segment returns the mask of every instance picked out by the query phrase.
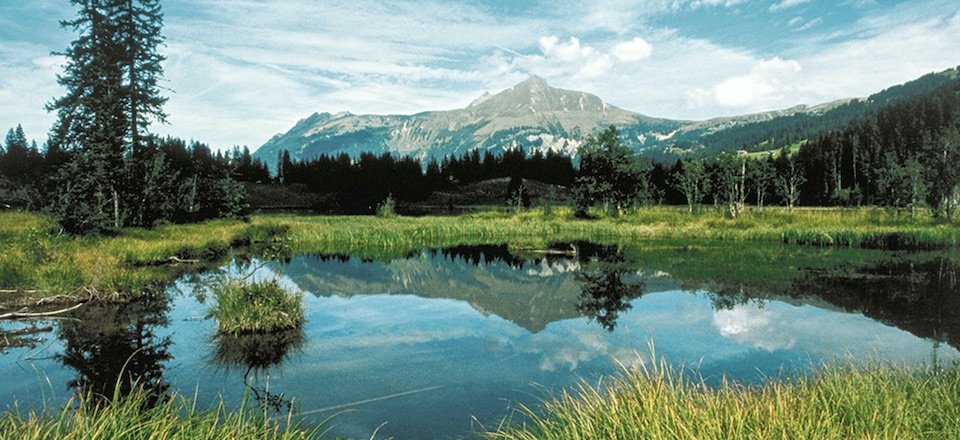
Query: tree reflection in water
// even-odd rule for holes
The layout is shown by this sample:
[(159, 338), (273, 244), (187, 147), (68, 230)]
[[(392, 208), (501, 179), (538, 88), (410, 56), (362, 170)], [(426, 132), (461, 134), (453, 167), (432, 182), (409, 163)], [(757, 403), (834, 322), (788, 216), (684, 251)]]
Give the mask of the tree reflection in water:
[(103, 304), (83, 307), (72, 313), (69, 319), (62, 321), (59, 327), (58, 336), (64, 344), (64, 353), (57, 356), (64, 365), (76, 370), (77, 376), (67, 384), (79, 393), (89, 393), (95, 403), (128, 395), (133, 390), (139, 388), (145, 389), (149, 396), (148, 403), (153, 405), (165, 394), (169, 386), (163, 379), (164, 363), (172, 358), (169, 349), (171, 342), (170, 336), (157, 336), (157, 330), (168, 325), (167, 313), (171, 304), (161, 285), (147, 290), (138, 298), (127, 304)]
[(632, 308), (629, 302), (643, 295), (644, 284), (637, 274), (635, 266), (624, 257), (622, 250), (611, 246), (598, 246), (581, 243), (578, 248), (578, 256), (581, 260), (581, 269), (576, 276), (581, 283), (581, 291), (577, 308), (580, 313), (598, 323), (608, 331), (612, 332), (616, 327), (620, 313)]
[(868, 265), (845, 264), (822, 270), (810, 270), (802, 277), (794, 281), (792, 294), (797, 297), (813, 295), (845, 310), (857, 312), (876, 320), (889, 323), (918, 336), (946, 343), (960, 349), (960, 263), (957, 259), (938, 256), (927, 258), (920, 256), (916, 258), (893, 259)]

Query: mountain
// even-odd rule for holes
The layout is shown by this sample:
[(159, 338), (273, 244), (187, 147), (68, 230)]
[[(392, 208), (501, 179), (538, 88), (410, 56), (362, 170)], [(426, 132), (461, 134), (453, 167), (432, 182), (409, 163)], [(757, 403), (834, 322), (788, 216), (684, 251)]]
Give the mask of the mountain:
[(948, 81), (956, 80), (958, 70), (952, 69), (945, 72), (930, 74), (912, 82), (891, 88), (865, 99), (849, 99), (813, 106), (798, 106), (783, 110), (700, 121), (685, 121), (651, 117), (612, 106), (593, 94), (550, 87), (542, 78), (535, 76), (495, 95), (484, 94), (464, 109), (425, 112), (412, 115), (366, 115), (317, 113), (297, 122), (289, 132), (276, 135), (255, 152), (254, 156), (274, 166), (280, 153), (286, 149), (294, 160), (345, 153), (355, 157), (364, 152), (383, 153), (388, 152), (422, 159), (460, 154), (476, 149), (497, 153), (521, 145), (528, 150), (553, 151), (574, 155), (588, 136), (612, 125), (618, 128), (626, 145), (638, 153), (654, 158), (671, 159), (685, 155), (707, 155), (726, 150), (745, 149), (749, 151), (773, 150), (815, 137), (819, 133), (840, 128), (876, 109), (931, 90)]
[(390, 152), (422, 158), (459, 154), (476, 149), (499, 151), (521, 145), (528, 148), (559, 151), (569, 154), (575, 153), (586, 137), (600, 128), (611, 125), (630, 128), (647, 136), (662, 136), (683, 126), (685, 122), (652, 118), (611, 106), (595, 95), (550, 87), (543, 79), (535, 76), (509, 89), (495, 95), (483, 95), (465, 109), (428, 112), (411, 115), (363, 115), (318, 113), (300, 121), (288, 132), (274, 137), (256, 151), (255, 156), (270, 163), (274, 162), (281, 151), (288, 150), (294, 160), (342, 153), (358, 156), (360, 152)]

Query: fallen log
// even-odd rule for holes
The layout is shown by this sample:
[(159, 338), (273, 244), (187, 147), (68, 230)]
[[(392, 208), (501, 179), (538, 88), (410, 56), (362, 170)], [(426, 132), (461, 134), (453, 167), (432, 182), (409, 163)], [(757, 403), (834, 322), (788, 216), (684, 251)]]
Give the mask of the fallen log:
[(182, 259), (178, 257), (174, 256), (172, 256), (168, 258), (168, 260), (171, 264), (199, 264), (201, 260), (195, 259)]
[(46, 312), (25, 312), (21, 311), (5, 313), (6, 314), (0, 314), (0, 320), (13, 319), (32, 318), (54, 316), (66, 313), (77, 309), (86, 304), (82, 302), (64, 309)]

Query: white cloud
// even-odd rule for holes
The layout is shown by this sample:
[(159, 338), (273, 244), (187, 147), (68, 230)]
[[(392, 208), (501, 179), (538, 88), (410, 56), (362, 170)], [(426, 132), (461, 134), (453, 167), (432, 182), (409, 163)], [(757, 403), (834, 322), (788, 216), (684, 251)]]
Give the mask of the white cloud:
[(717, 6), (730, 7), (745, 3), (746, 0), (694, 0), (689, 3), (691, 8), (696, 9), (703, 7), (715, 7)]
[[(255, 147), (312, 112), (349, 110), (358, 113), (407, 113), (464, 106), (485, 90), (496, 92), (537, 73), (553, 85), (594, 93), (618, 106), (660, 117), (698, 119), (862, 96), (960, 63), (960, 48), (953, 37), (960, 34), (960, 6), (949, 0), (927, 0), (885, 7), (856, 0), (863, 18), (838, 25), (815, 17), (811, 9), (787, 22), (796, 32), (776, 45), (737, 46), (709, 40), (710, 33), (664, 26), (694, 9), (713, 8), (736, 26), (738, 11), (768, 11), (770, 5), (736, 0), (601, 0), (587, 3), (572, 0), (516, 5), (518, 12), (505, 14), (488, 5), (445, 2), (354, 0), (268, 2), (260, 0), (172, 0), (165, 3), (168, 60), (164, 85), (174, 90), (167, 106), (172, 126), (153, 126), (154, 131), (207, 141), (219, 148), (243, 143)], [(8, 19), (19, 11), (31, 11), (29, 25), (38, 31), (30, 34), (0, 28), (0, 104), (0, 122), (0, 131), (21, 122), (29, 135), (41, 140), (54, 119), (42, 105), (62, 92), (54, 80), (60, 63), (49, 64), (51, 50), (63, 50), (73, 34), (57, 28), (56, 19), (70, 17), (71, 8), (53, 0), (35, 3), (0, 2), (0, 15), (6, 24), (22, 21)], [(783, 0), (773, 6), (779, 10), (802, 3), (796, 0)]]
[(714, 96), (716, 103), (724, 107), (743, 108), (765, 108), (782, 105), (787, 100), (794, 99), (797, 88), (794, 84), (803, 68), (798, 61), (774, 58), (761, 61), (754, 66), (748, 74), (729, 78), (716, 85), (714, 89)]
[[(502, 53), (485, 61), (495, 63), (486, 67), (496, 71), (517, 71), (539, 75), (549, 79), (554, 78), (568, 78), (580, 80), (588, 80), (601, 77), (607, 73), (614, 65), (610, 55), (602, 52), (591, 46), (582, 44), (580, 38), (572, 36), (565, 40), (561, 40), (555, 36), (543, 36), (538, 39), (540, 54), (507, 56)], [(479, 74), (484, 75), (484, 71)]]
[(783, 0), (778, 3), (771, 5), (769, 9), (772, 12), (774, 12), (793, 7), (803, 4), (807, 3), (811, 0)]
[(796, 28), (797, 31), (803, 31), (808, 30), (819, 25), (824, 22), (822, 18), (816, 18), (814, 19), (809, 21)]
[(650, 57), (652, 53), (653, 49), (652, 45), (641, 37), (637, 37), (632, 40), (615, 45), (611, 52), (613, 56), (622, 61), (638, 61)]
[(28, 138), (42, 143), (55, 119), (55, 114), (45, 110), (45, 105), (62, 94), (62, 90), (56, 83), (55, 79), (63, 62), (62, 58), (45, 54), (39, 46), (25, 44), (0, 45), (0, 137), (18, 124), (22, 126)]
[(714, 312), (713, 321), (716, 328), (721, 336), (768, 351), (773, 351), (791, 348), (796, 342), (789, 332), (774, 323), (783, 319), (777, 312), (762, 309), (755, 305), (751, 304), (727, 310), (719, 310)]

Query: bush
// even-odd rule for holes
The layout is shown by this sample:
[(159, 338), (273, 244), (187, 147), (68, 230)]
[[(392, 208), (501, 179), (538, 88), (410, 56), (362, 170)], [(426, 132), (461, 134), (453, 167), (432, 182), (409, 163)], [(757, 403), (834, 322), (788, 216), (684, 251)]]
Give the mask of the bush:
[(392, 196), (387, 196), (387, 198), (378, 206), (376, 216), (386, 218), (394, 217), (397, 215), (395, 210), (396, 206), (396, 203)]

